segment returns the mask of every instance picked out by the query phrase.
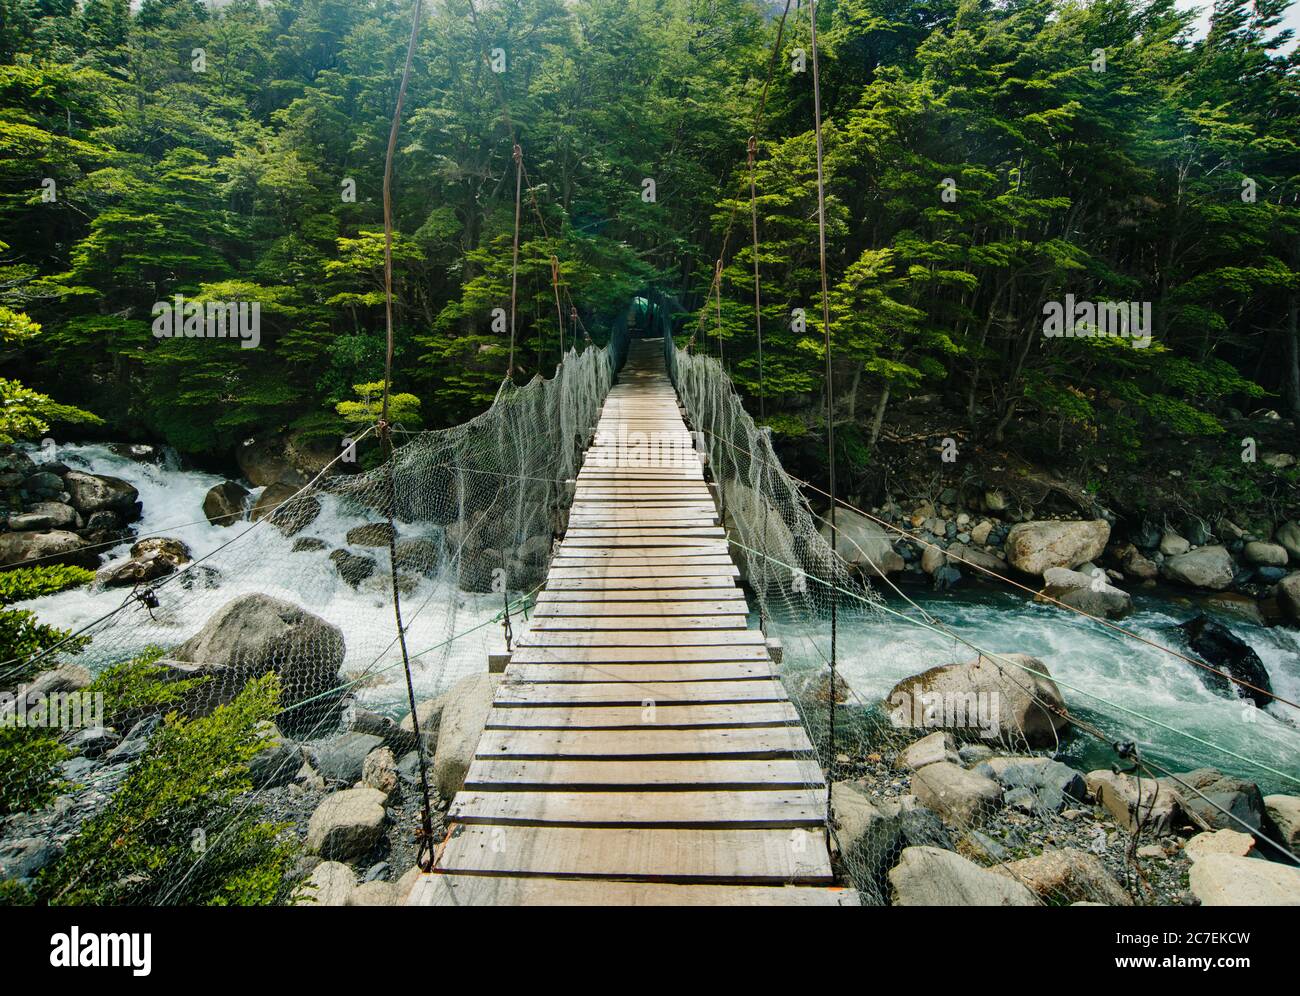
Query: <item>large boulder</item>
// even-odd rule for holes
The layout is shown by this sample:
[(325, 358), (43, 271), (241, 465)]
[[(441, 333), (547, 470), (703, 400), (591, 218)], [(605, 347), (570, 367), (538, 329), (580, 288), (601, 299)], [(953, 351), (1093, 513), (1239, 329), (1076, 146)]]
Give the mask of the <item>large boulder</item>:
[(1277, 588), (1278, 603), (1287, 617), (1294, 623), (1300, 624), (1300, 570), (1286, 576), (1278, 583)]
[(451, 799), (462, 787), (487, 721), (495, 692), (503, 676), (499, 674), (474, 674), (460, 680), (448, 690), (441, 714), (432, 775), (437, 792), (445, 799)]
[(1263, 797), (1267, 815), (1278, 831), (1280, 842), (1295, 854), (1300, 856), (1300, 796), (1281, 794), (1276, 794)]
[(831, 786), (834, 816), (837, 829), (835, 840), (855, 885), (869, 904), (887, 905), (889, 893), (888, 871), (896, 864), (903, 848), (913, 846), (932, 846), (952, 851), (954, 845), (942, 823), (933, 812), (917, 805), (914, 797), (872, 800), (858, 783), (838, 782)]
[(86, 549), (86, 544), (76, 533), (62, 530), (54, 530), (45, 532), (11, 532), (0, 534), (0, 571), (22, 566), (29, 561), (38, 560), (44, 564), (62, 564), (93, 569), (99, 565), (99, 555), (92, 550)]
[(1034, 521), (1017, 524), (1009, 531), (1005, 543), (1008, 562), (1018, 570), (1031, 575), (1041, 575), (1048, 569), (1054, 567), (1072, 568), (1095, 559), (1104, 551), (1110, 534), (1110, 524), (1099, 519), (1087, 521)]
[(991, 870), (1023, 884), (1049, 905), (1059, 905), (1063, 902), (1095, 902), (1113, 906), (1132, 906), (1133, 901), (1111, 874), (1099, 858), (1092, 854), (1074, 848), (1046, 849), (1039, 855), (1006, 863)]
[[(314, 478), (343, 451), (331, 437), (306, 437), (301, 434), (278, 435), (248, 442), (237, 449), (236, 458), (242, 474), (255, 488), (280, 483), (301, 487)], [(341, 461), (334, 465), (334, 470), (343, 473), (355, 469), (353, 465)]]
[[(339, 700), (337, 689), (345, 648), (343, 633), (336, 627), (294, 604), (262, 594), (250, 594), (238, 597), (217, 610), (200, 631), (172, 652), (170, 665), (184, 676), (203, 675), (210, 679), (189, 693), (188, 706), (201, 714), (233, 699), (248, 681), (271, 671), (280, 678), (282, 712), (277, 722), (289, 733), (309, 732), (337, 712)], [(312, 700), (302, 708), (292, 708), (304, 700)]]
[(1002, 795), (1000, 786), (991, 779), (948, 761), (940, 761), (924, 766), (912, 774), (912, 789), (919, 803), (937, 813), (950, 823), (962, 826), (981, 826), (999, 807)]
[(162, 537), (151, 537), (138, 542), (131, 547), (129, 559), (109, 563), (97, 573), (96, 582), (103, 586), (130, 586), (158, 579), (173, 574), (180, 566), (191, 561), (191, 554), (187, 546), (180, 540)]
[(137, 488), (119, 478), (73, 471), (69, 471), (63, 478), (64, 486), (70, 497), (69, 504), (84, 516), (101, 511), (112, 511), (122, 516), (124, 521), (133, 521), (139, 517), (141, 510)]
[[(836, 551), (845, 561), (861, 569), (867, 575), (880, 576), (904, 570), (905, 562), (893, 547), (894, 536), (876, 522), (858, 513), (845, 509), (837, 509), (835, 513)], [(830, 524), (826, 521), (819, 529), (828, 543), (830, 539)]]
[(81, 528), (83, 521), (78, 512), (71, 506), (61, 502), (53, 501), (40, 501), (32, 504), (29, 509), (30, 514), (40, 516), (49, 520), (50, 524), (47, 528), (73, 530)]
[(1247, 563), (1258, 566), (1286, 567), (1288, 560), (1288, 552), (1282, 545), (1257, 541), (1245, 543), (1243, 555)]
[(384, 794), (366, 785), (337, 792), (326, 797), (312, 814), (308, 824), (306, 843), (309, 851), (337, 861), (359, 860), (368, 856), (381, 839), (386, 818)]
[(1166, 559), (1161, 566), (1161, 575), (1168, 580), (1192, 587), (1221, 591), (1231, 587), (1236, 571), (1232, 556), (1225, 547), (1218, 545), (1202, 547), (1184, 554)]
[(346, 534), (346, 542), (350, 545), (364, 547), (388, 547), (390, 540), (395, 540), (395, 532), (393, 527), (384, 522), (370, 523), (354, 527), (348, 530)]
[(1277, 862), (1223, 854), (1206, 854), (1192, 864), (1189, 875), (1190, 890), (1203, 906), (1300, 906), (1300, 869)]
[(319, 516), (322, 507), (319, 500), (312, 494), (299, 494), (299, 487), (278, 483), (267, 486), (250, 510), (250, 520), (255, 522), (266, 517), (286, 536), (293, 536), (309, 525)]
[(1046, 586), (1037, 596), (1036, 601), (1053, 600), (1100, 618), (1119, 619), (1133, 612), (1133, 600), (1127, 593), (1109, 583), (1104, 573), (1091, 577), (1087, 574), (1065, 568), (1049, 568), (1043, 575)]
[(1036, 815), (1060, 812), (1069, 805), (1078, 805), (1088, 801), (1089, 795), (1086, 783), (1082, 775), (1063, 763), (1042, 757), (1026, 758), (995, 758), (976, 767), (974, 772), (994, 778), (1004, 790), (1003, 800), (1006, 805)]
[(223, 527), (231, 526), (243, 517), (245, 503), (250, 492), (241, 485), (232, 481), (227, 481), (211, 488), (204, 497), (203, 510), (205, 516), (211, 524)]
[(337, 861), (321, 861), (313, 870), (311, 875), (295, 892), (293, 899), (293, 906), (332, 906), (339, 907), (347, 905), (350, 897), (357, 884), (356, 875), (348, 865)]
[(1212, 689), (1253, 701), (1260, 709), (1270, 705), (1273, 699), (1271, 682), (1265, 665), (1251, 646), (1235, 636), (1231, 631), (1202, 614), (1179, 626), (1191, 650), (1216, 670), (1199, 667), (1193, 668), (1201, 681)]
[(1300, 564), (1300, 520), (1285, 522), (1278, 526), (1274, 534), (1274, 541), (1286, 550), (1292, 563)]
[(890, 871), (888, 877), (895, 894), (895, 906), (1038, 906), (1039, 902), (1026, 886), (1005, 876), (979, 866), (955, 853), (935, 847), (920, 846), (904, 848), (898, 865)]
[(1114, 561), (1122, 572), (1128, 577), (1133, 577), (1143, 581), (1155, 579), (1158, 575), (1159, 569), (1155, 563), (1144, 555), (1137, 547), (1130, 543), (1115, 550), (1113, 557)]
[(1212, 768), (1201, 768), (1179, 775), (1177, 779), (1159, 779), (1168, 792), (1176, 795), (1181, 806), (1209, 828), (1240, 830), (1245, 826), (1257, 833), (1266, 826), (1265, 803), (1261, 792), (1256, 784), (1224, 773)]
[(948, 729), (961, 735), (1000, 739), (1004, 744), (1037, 747), (1055, 747), (1068, 723), (1062, 714), (1065, 708), (1064, 700), (1044, 662), (1024, 654), (1004, 654), (995, 659), (983, 656), (972, 662), (936, 667), (898, 683), (885, 699), (892, 725), (899, 728), (926, 729)]
[(1086, 785), (1098, 803), (1109, 812), (1119, 825), (1130, 831), (1140, 826), (1146, 831), (1156, 836), (1170, 834), (1179, 811), (1178, 796), (1157, 780), (1149, 778), (1136, 779), (1127, 774), (1114, 772), (1108, 769), (1091, 771), (1086, 777)]
[(263, 732), (263, 749), (248, 762), (250, 779), (255, 788), (271, 788), (286, 785), (292, 781), (302, 766), (302, 751), (298, 746), (285, 738), (276, 726), (267, 722)]

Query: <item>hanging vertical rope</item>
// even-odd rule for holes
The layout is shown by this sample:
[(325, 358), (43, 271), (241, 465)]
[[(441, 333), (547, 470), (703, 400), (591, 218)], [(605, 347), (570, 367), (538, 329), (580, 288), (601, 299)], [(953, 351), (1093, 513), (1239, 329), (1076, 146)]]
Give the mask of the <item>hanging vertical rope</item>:
[(384, 270), (386, 337), (385, 369), (379, 431), (388, 470), (388, 499), (385, 503), (388, 527), (388, 545), (394, 614), (417, 750), (422, 798), (421, 829), (417, 836), (417, 863), (422, 870), (429, 871), (433, 863), (433, 835), (427, 761), (424, 742), (420, 734), (415, 694), (401, 606), (395, 546), (395, 510), (397, 494), (393, 440), (389, 421), (394, 345), (392, 276), (392, 173), (402, 111), (417, 43), (423, 0), (414, 0), (411, 29), (387, 145), (383, 183), (384, 243)]
[[(809, 0), (811, 29), (810, 44), (812, 57), (818, 208), (819, 260), (825, 359), (826, 422), (827, 432), (830, 546), (832, 559), (837, 555), (835, 447), (833, 393), (832, 349), (828, 294), (824, 175), (824, 152), (822, 132), (816, 17), (816, 0)], [(828, 768), (833, 768), (836, 755), (836, 720), (837, 638), (838, 594), (833, 586), (830, 593), (830, 685), (828, 697), (829, 729), (829, 753)], [(831, 795), (827, 793), (827, 832), (829, 836), (833, 812)]]
[(564, 354), (564, 339), (565, 327), (560, 296), (560, 263), (557, 256), (552, 255), (550, 260), (555, 303), (557, 312), (557, 322), (559, 338), (559, 357), (556, 364), (563, 362)]
[(512, 267), (510, 313), (510, 344), (507, 377), (512, 378), (514, 374), (514, 361), (516, 345), (516, 323), (518, 268), (521, 220), (522, 158), (522, 150), (519, 144), (515, 143), (512, 150), (512, 155), (516, 165), (516, 180)]

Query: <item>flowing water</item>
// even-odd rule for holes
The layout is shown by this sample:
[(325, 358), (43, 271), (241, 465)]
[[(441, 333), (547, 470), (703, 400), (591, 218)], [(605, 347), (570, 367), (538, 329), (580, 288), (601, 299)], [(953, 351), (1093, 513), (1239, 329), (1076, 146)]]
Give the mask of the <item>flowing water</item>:
[[(187, 590), (171, 583), (158, 592), (162, 605), (151, 612), (137, 603), (120, 614), (82, 657), (92, 670), (108, 656), (117, 661), (150, 645), (173, 646), (194, 635), (215, 611), (238, 595), (257, 592), (296, 603), (341, 628), (346, 636), (343, 676), (371, 675), (357, 690), (362, 704), (391, 713), (403, 712), (406, 695), (395, 631), (389, 576), (378, 572), (355, 589), (344, 582), (327, 556), (331, 550), (345, 545), (344, 533), (362, 521), (331, 495), (319, 495), (323, 511), (310, 525), (289, 539), (267, 524), (246, 535), (250, 524), (211, 525), (201, 510), (206, 492), (225, 478), (178, 467), (173, 459), (158, 465), (122, 457), (106, 446), (65, 444), (54, 457), (74, 469), (119, 477), (138, 488), (143, 517), (133, 524), (138, 536), (159, 535), (182, 539), (197, 561), (203, 557), (221, 573), (215, 587)], [(466, 594), (440, 581), (421, 579), (418, 588), (403, 597), (408, 649), (418, 656), (413, 672), (420, 697), (436, 693), (461, 676), (484, 670), (487, 652), (504, 644), (500, 624), (492, 621), (502, 608), (503, 596)], [(130, 588), (95, 589), (92, 585), (17, 605), (35, 611), (44, 622), (72, 631), (120, 606), (130, 595)], [(294, 552), (294, 542), (315, 537), (327, 544), (322, 550)], [(129, 541), (104, 551), (104, 563), (128, 555)], [(420, 529), (398, 524), (398, 537), (423, 535)], [(386, 550), (371, 550), (375, 559), (386, 564)], [(261, 489), (252, 489), (251, 505)]]
[[(1044, 661), (1060, 685), (1071, 709), (1096, 723), (1114, 740), (1131, 740), (1178, 771), (1208, 764), (1258, 781), (1265, 790), (1297, 791), (1300, 774), (1300, 710), (1276, 703), (1264, 710), (1205, 687), (1194, 666), (1068, 612), (985, 586), (967, 586), (947, 593), (909, 592), (910, 597), (953, 632), (990, 653), (1027, 653)], [(405, 711), (405, 696), (386, 576), (376, 575), (354, 590), (342, 581), (327, 557), (359, 519), (343, 514), (333, 496), (322, 496), (323, 514), (292, 540), (265, 526), (241, 541), (246, 522), (223, 528), (206, 522), (201, 509), (206, 491), (224, 478), (176, 466), (136, 462), (100, 445), (64, 445), (56, 458), (75, 468), (120, 477), (138, 488), (144, 509), (137, 533), (183, 539), (197, 559), (209, 554), (222, 573), (216, 588), (183, 592), (168, 586), (163, 606), (149, 615), (143, 606), (130, 606), (134, 625), (114, 627), (113, 634), (140, 649), (149, 644), (174, 645), (194, 634), (216, 609), (238, 594), (261, 592), (297, 603), (341, 627), (347, 640), (344, 675), (372, 674), (358, 691), (362, 703), (394, 715)], [(502, 631), (494, 618), (502, 606), (501, 595), (468, 595), (443, 582), (425, 579), (403, 602), (419, 695), (432, 694), (462, 675), (483, 671), (487, 651), (502, 646)], [(925, 631), (886, 613), (846, 613), (840, 631), (838, 663), (857, 700), (880, 701), (897, 681), (938, 664), (974, 659), (975, 652), (952, 637)], [(1264, 660), (1276, 694), (1300, 702), (1300, 630), (1223, 621)], [(126, 589), (80, 589), (25, 603), (50, 624), (74, 630), (123, 603)], [(1175, 599), (1138, 594), (1135, 613), (1123, 625), (1154, 642), (1181, 649), (1174, 627), (1196, 611)], [(822, 622), (782, 625), (787, 665), (821, 664), (827, 651), (827, 626)], [(1080, 767), (1107, 766), (1117, 759), (1111, 750), (1078, 736), (1064, 750)], [(328, 544), (322, 551), (293, 552), (294, 539), (318, 537)], [(899, 598), (889, 606), (915, 617), (918, 611)], [(421, 535), (418, 528), (399, 525), (399, 536)], [(125, 556), (129, 543), (107, 552), (110, 558)]]

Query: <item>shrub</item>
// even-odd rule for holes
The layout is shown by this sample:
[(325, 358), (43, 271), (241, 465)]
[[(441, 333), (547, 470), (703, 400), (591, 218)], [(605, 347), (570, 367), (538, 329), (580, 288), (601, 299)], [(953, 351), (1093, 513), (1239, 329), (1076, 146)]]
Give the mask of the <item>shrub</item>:
[(45, 729), (0, 725), (0, 773), (0, 816), (42, 808), (55, 798), (64, 785), (59, 776), (61, 762), (67, 758), (69, 752)]
[(95, 572), (80, 567), (64, 565), (46, 565), (35, 567), (26, 567), (0, 573), (0, 604), (7, 605), (17, 602), (58, 593), (64, 590), (90, 583), (95, 578)]
[(282, 833), (286, 826), (263, 821), (260, 808), (239, 797), (252, 790), (247, 762), (265, 747), (262, 723), (276, 715), (279, 693), (278, 678), (267, 675), (249, 683), (235, 700), (204, 717), (186, 719), (172, 712), (155, 734), (147, 754), (134, 765), (109, 803), (70, 843), (66, 855), (44, 872), (37, 887), (49, 903), (65, 905), (264, 905), (285, 901), (291, 886), (287, 877), (297, 846)]
[[(48, 658), (41, 661), (29, 660), (42, 651), (61, 643), (70, 636), (70, 632), (38, 622), (36, 614), (27, 610), (0, 609), (0, 687), (9, 687), (23, 682), (39, 671), (54, 666), (56, 662)], [(77, 654), (90, 643), (89, 637), (79, 637), (62, 644), (59, 649), (59, 654)]]
[(165, 653), (161, 647), (150, 646), (133, 659), (106, 668), (97, 675), (87, 690), (92, 694), (103, 694), (104, 721), (106, 725), (124, 726), (150, 714), (162, 712), (179, 703), (189, 690), (209, 680), (207, 676), (175, 680), (163, 680), (169, 677), (169, 669), (156, 663)]

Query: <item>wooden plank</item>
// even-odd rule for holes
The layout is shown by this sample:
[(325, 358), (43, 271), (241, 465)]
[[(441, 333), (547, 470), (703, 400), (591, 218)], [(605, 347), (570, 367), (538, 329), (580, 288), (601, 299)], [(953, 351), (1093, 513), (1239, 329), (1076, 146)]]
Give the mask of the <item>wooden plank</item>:
[(717, 829), (819, 827), (825, 815), (825, 790), (796, 790), (760, 791), (689, 791), (654, 793), (624, 792), (569, 792), (561, 791), (510, 793), (472, 791), (459, 793), (447, 814), (448, 822), (467, 824), (591, 827), (705, 827)]
[(626, 828), (615, 832), (597, 829), (561, 827), (472, 826), (457, 823), (439, 849), (436, 865), (440, 870), (492, 874), (558, 875), (580, 877), (611, 877), (665, 881), (736, 881), (759, 884), (828, 884), (832, 879), (829, 856), (820, 842), (820, 831), (808, 829), (735, 829), (727, 830)]
[(740, 613), (716, 615), (612, 615), (608, 612), (575, 616), (550, 615), (535, 615), (530, 622), (530, 631), (535, 632), (576, 631), (620, 631), (627, 632), (693, 630), (745, 630), (748, 617)]
[(574, 578), (548, 577), (544, 591), (551, 592), (580, 590), (589, 592), (695, 590), (707, 588), (740, 591), (735, 585), (732, 574), (728, 573), (705, 575), (694, 574), (690, 575), (662, 574), (636, 578), (579, 576)]
[(678, 663), (756, 661), (770, 662), (766, 647), (762, 644), (742, 646), (643, 646), (547, 647), (518, 645), (512, 655), (511, 666), (527, 663), (585, 664), (622, 663)]
[(713, 576), (735, 578), (740, 576), (739, 569), (732, 564), (722, 564), (700, 563), (696, 561), (684, 564), (623, 564), (619, 563), (595, 565), (557, 564), (553, 561), (548, 577), (558, 579), (608, 579), (661, 578), (671, 577), (694, 579)]
[(530, 631), (519, 636), (519, 646), (554, 647), (667, 647), (764, 645), (763, 633), (755, 630), (717, 630), (698, 629), (687, 631), (640, 631), (636, 632), (616, 631)]
[(859, 897), (854, 890), (823, 886), (682, 884), (612, 880), (586, 880), (554, 878), (440, 874), (421, 874), (410, 894), (407, 905), (465, 907), (490, 906), (558, 906), (575, 907), (598, 906), (631, 907), (732, 906), (859, 906)]
[(774, 672), (769, 661), (761, 660), (710, 662), (615, 662), (528, 664), (517, 664), (512, 659), (507, 672), (512, 680), (532, 682), (688, 681), (737, 680), (759, 677), (772, 677)]
[[(744, 591), (734, 587), (718, 587), (710, 588), (660, 589), (632, 590), (624, 589), (546, 589), (538, 593), (536, 603), (539, 607), (545, 605), (581, 603), (608, 604), (650, 602), (666, 603), (676, 601), (688, 602), (707, 601), (745, 602)], [(747, 611), (744, 607), (732, 611)]]
[(533, 610), (533, 618), (564, 617), (602, 617), (614, 615), (620, 617), (668, 617), (722, 615), (740, 615), (744, 618), (745, 608), (735, 600), (702, 601), (670, 600), (646, 602), (611, 603), (607, 601), (543, 601), (539, 599)]
[(676, 560), (683, 558), (714, 558), (706, 562), (715, 563), (717, 558), (730, 559), (726, 542), (697, 540), (690, 545), (674, 545), (646, 546), (632, 543), (593, 545), (587, 545), (565, 542), (561, 543), (556, 556), (561, 558), (578, 559), (607, 560), (623, 558), (654, 558)]
[(726, 760), (708, 759), (691, 761), (532, 760), (494, 758), (473, 760), (466, 777), (465, 786), (472, 789), (487, 788), (502, 791), (544, 790), (554, 788), (624, 791), (646, 787), (669, 788), (724, 789), (824, 787), (824, 778), (816, 762), (807, 758), (771, 760)]
[(788, 701), (781, 682), (776, 678), (765, 677), (734, 681), (612, 681), (581, 683), (545, 683), (506, 681), (497, 688), (494, 706), (591, 704), (610, 705), (643, 705), (649, 702), (735, 703), (761, 701)]
[(667, 704), (648, 710), (643, 706), (601, 706), (597, 705), (555, 706), (495, 707), (490, 711), (486, 727), (494, 729), (597, 729), (642, 728), (648, 725), (665, 728), (734, 727), (754, 727), (798, 724), (800, 717), (791, 702), (728, 703), (723, 705), (699, 704)]
[(640, 729), (606, 730), (484, 730), (477, 747), (476, 757), (552, 759), (577, 758), (638, 760), (703, 759), (721, 758), (754, 759), (790, 758), (810, 753), (813, 749), (802, 727), (783, 726), (717, 729), (709, 728), (679, 729), (648, 726)]

